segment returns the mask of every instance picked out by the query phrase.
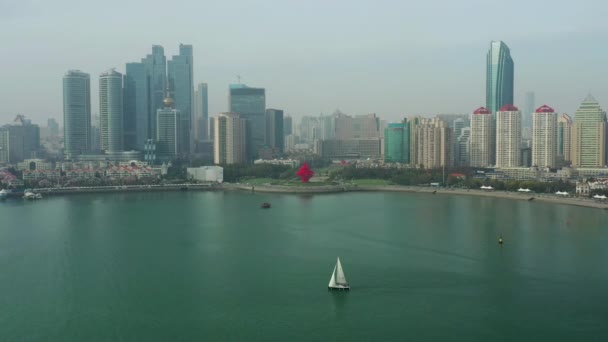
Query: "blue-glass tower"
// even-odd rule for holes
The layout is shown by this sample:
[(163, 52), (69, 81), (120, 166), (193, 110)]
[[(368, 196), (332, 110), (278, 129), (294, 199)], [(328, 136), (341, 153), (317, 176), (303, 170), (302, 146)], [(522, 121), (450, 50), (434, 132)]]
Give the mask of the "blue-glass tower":
[(514, 74), (514, 64), (508, 47), (503, 41), (492, 41), (487, 57), (486, 92), (486, 108), (494, 115), (503, 106), (509, 104), (513, 104)]

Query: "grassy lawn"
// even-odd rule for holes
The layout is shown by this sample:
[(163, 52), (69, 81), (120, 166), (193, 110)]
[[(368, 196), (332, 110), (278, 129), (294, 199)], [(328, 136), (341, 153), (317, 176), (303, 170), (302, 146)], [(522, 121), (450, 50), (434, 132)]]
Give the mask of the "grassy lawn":
[(387, 180), (377, 179), (355, 179), (351, 181), (348, 182), (363, 186), (375, 186), (388, 185), (391, 183)]

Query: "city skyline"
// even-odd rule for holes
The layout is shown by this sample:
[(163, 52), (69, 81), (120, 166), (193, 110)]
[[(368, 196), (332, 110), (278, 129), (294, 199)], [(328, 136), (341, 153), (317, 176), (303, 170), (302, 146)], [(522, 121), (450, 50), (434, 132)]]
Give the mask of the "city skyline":
[[(123, 74), (125, 63), (135, 61), (148, 54), (152, 44), (167, 47), (166, 56), (177, 55), (176, 47), (181, 41), (194, 46), (194, 84), (205, 82), (209, 85), (209, 114), (213, 115), (226, 110), (227, 87), (241, 75), (243, 83), (267, 89), (267, 107), (283, 108), (286, 114), (297, 117), (331, 113), (337, 108), (351, 115), (374, 113), (393, 122), (409, 115), (431, 116), (440, 113), (465, 113), (484, 104), (485, 74), (485, 53), (490, 40), (501, 40), (507, 43), (517, 64), (515, 75), (515, 105), (523, 107), (524, 92), (535, 91), (537, 105), (550, 102), (557, 112), (572, 114), (589, 91), (602, 103), (607, 101), (608, 88), (597, 75), (598, 68), (608, 56), (606, 49), (595, 42), (608, 32), (608, 25), (599, 20), (601, 11), (584, 11), (585, 7), (606, 6), (597, 1), (551, 9), (552, 19), (569, 24), (541, 28), (534, 24), (533, 16), (546, 12), (542, 4), (525, 4), (527, 11), (521, 12), (522, 1), (501, 5), (496, 9), (475, 1), (476, 12), (468, 15), (468, 6), (441, 4), (447, 11), (437, 14), (446, 23), (436, 28), (426, 20), (413, 18), (414, 14), (427, 12), (437, 4), (386, 4), (382, 6), (360, 3), (345, 12), (341, 3), (324, 4), (322, 11), (313, 12), (314, 4), (267, 3), (259, 8), (249, 4), (213, 4), (214, 12), (196, 20), (187, 12), (180, 29), (165, 30), (145, 23), (137, 32), (104, 30), (98, 18), (76, 18), (74, 22), (61, 19), (67, 5), (61, 1), (54, 5), (41, 4), (35, 8), (25, 3), (7, 5), (0, 28), (21, 31), (23, 35), (7, 37), (6, 50), (25, 52), (4, 56), (0, 68), (8, 81), (0, 85), (0, 93), (11, 100), (0, 114), (3, 123), (19, 112), (40, 124), (50, 117), (60, 119), (62, 111), (60, 77), (68, 70), (77, 69), (94, 76), (113, 66)], [(215, 36), (200, 32), (217, 27), (219, 19), (210, 18), (230, 14), (241, 18), (244, 14), (235, 13), (234, 6), (244, 7), (250, 16)], [(497, 10), (528, 19), (518, 26), (496, 27), (480, 32), (479, 27), (492, 22), (491, 15)], [(106, 5), (70, 6), (70, 18), (93, 9), (102, 13), (112, 8)], [(256, 26), (249, 23), (263, 14), (285, 24), (293, 21), (282, 33), (274, 32), (277, 22), (269, 19)], [(83, 32), (65, 43), (54, 30), (70, 31), (81, 23)], [(459, 22), (447, 32), (445, 27), (466, 15), (481, 19), (474, 24)], [(126, 6), (114, 16), (119, 21), (140, 5), (135, 3)], [(159, 9), (150, 9), (149, 23), (166, 14)], [(30, 91), (37, 95), (37, 101), (24, 101), (26, 82)], [(50, 30), (31, 30), (51, 20), (57, 24)], [(394, 23), (395, 16), (411, 17), (408, 23)], [(91, 106), (95, 115), (99, 99), (93, 95)], [(323, 24), (316, 28), (304, 24), (313, 19)], [(436, 92), (442, 93), (442, 101), (431, 101)], [(365, 26), (355, 24), (364, 16), (368, 19)], [(98, 94), (96, 82), (92, 82), (92, 94)], [(303, 15), (294, 21), (295, 12)], [(416, 27), (415, 34), (405, 34)], [(44, 56), (46, 63), (40, 63), (40, 56)], [(552, 51), (548, 60), (546, 51)]]

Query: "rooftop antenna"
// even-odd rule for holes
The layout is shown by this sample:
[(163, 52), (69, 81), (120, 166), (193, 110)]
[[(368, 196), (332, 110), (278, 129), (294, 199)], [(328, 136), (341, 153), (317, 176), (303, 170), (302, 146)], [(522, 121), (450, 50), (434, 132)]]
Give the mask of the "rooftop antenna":
[(239, 75), (237, 75), (238, 84), (242, 83), (241, 82), (241, 76)]

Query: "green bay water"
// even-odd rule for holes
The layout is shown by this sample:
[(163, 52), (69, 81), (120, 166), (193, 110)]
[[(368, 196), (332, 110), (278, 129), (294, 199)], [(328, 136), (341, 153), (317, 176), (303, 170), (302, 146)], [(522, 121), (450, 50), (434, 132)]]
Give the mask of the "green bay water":
[[(462, 196), (396, 193), (358, 193), (305, 196), (227, 192), (178, 192), (170, 193), (120, 193), (50, 197), (34, 202), (11, 200), (0, 202), (0, 341), (274, 341), (381, 340), (402, 341), (608, 341), (608, 211), (545, 203)], [(338, 255), (353, 289), (348, 293), (329, 292), (326, 287)], [(272, 209), (260, 209), (261, 202), (272, 202)], [(501, 248), (496, 241), (501, 234), (506, 242)]]

